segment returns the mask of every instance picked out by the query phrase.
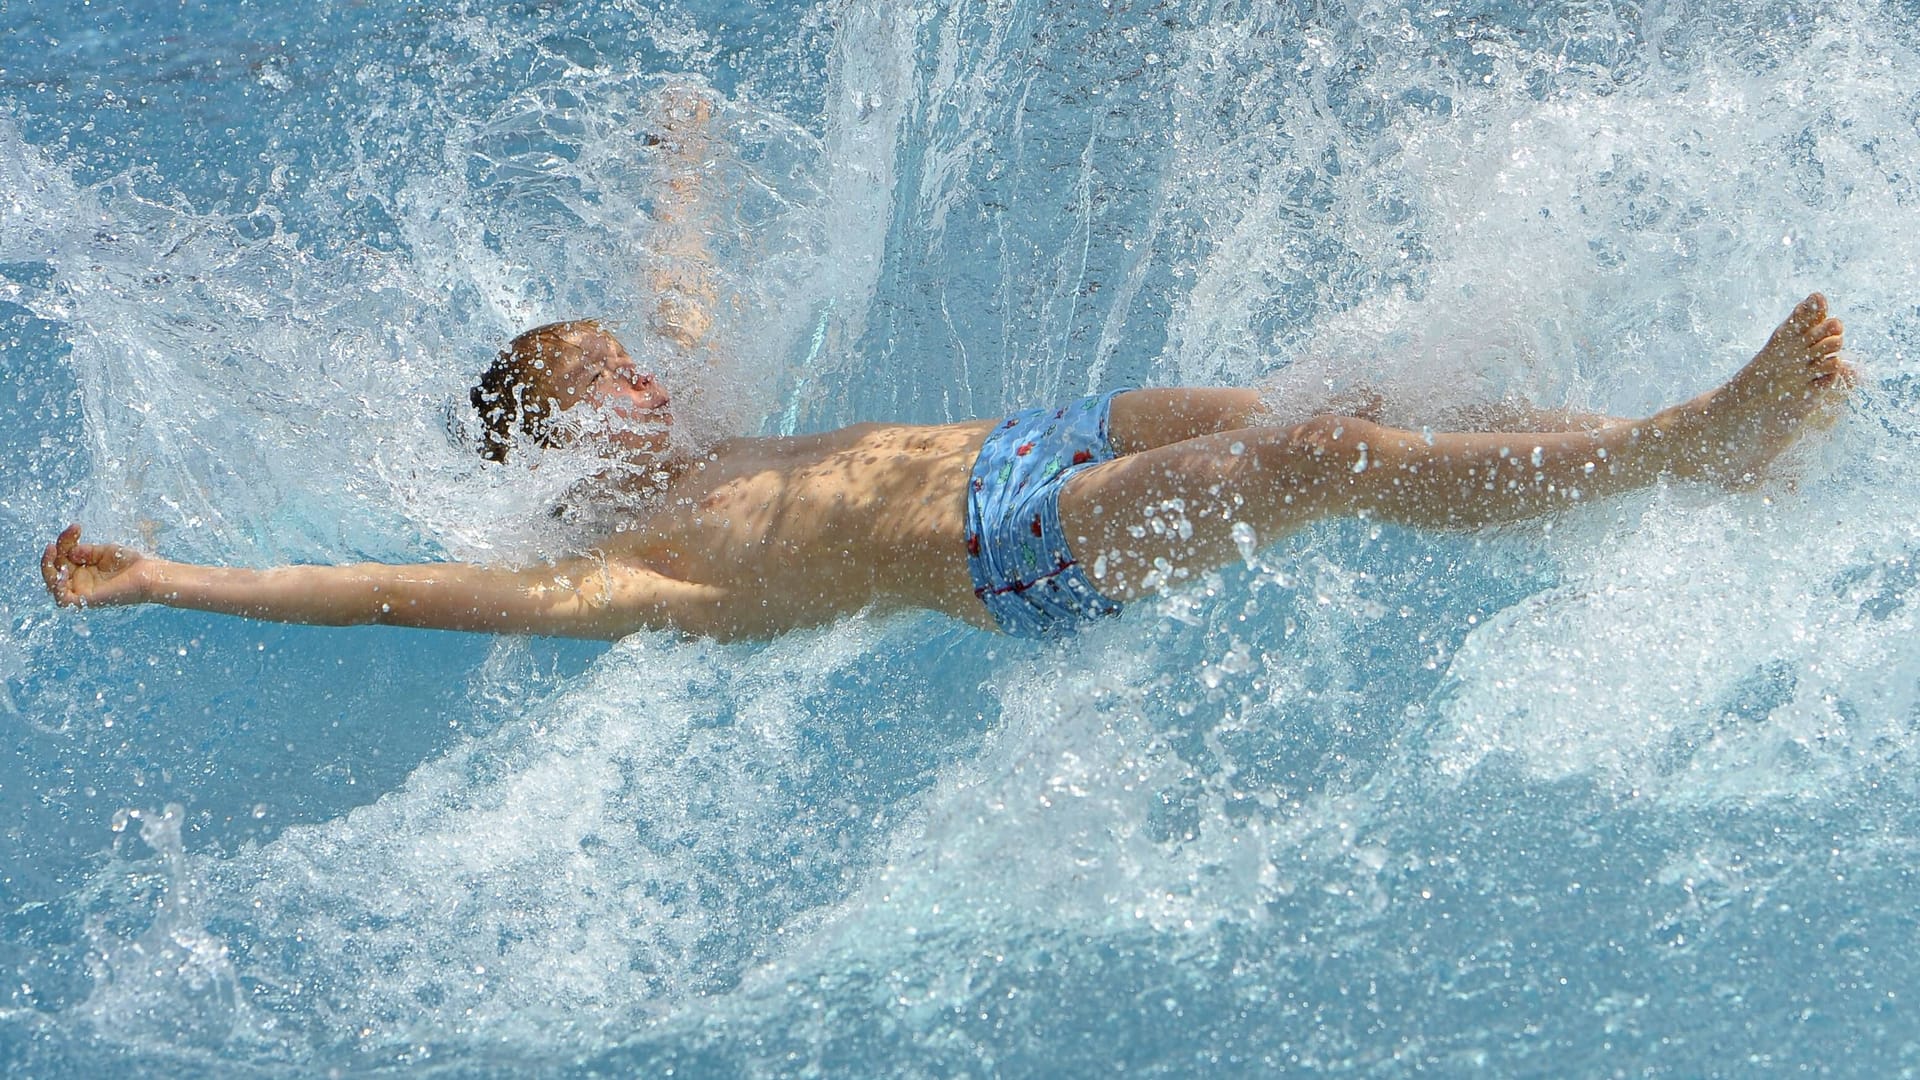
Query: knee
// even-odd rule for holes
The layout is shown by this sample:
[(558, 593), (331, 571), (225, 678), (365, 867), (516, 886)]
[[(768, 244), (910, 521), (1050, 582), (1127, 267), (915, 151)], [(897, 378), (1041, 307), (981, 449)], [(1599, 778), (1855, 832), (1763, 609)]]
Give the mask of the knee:
[(1294, 509), (1320, 513), (1339, 513), (1351, 509), (1353, 497), (1373, 481), (1376, 467), (1381, 463), (1381, 449), (1392, 429), (1355, 417), (1325, 413), (1276, 432), (1276, 437), (1261, 442), (1259, 468), (1266, 481), (1283, 492)]
[(1355, 417), (1323, 413), (1289, 428), (1285, 442), (1289, 452), (1317, 461), (1358, 460), (1361, 455), (1378, 452), (1385, 429), (1370, 421)]

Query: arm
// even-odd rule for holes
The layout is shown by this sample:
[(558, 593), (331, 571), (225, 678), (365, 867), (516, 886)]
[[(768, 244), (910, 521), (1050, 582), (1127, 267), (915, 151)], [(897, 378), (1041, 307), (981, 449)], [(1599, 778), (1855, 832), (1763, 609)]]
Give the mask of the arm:
[(664, 92), (661, 107), (661, 149), (666, 153), (668, 181), (654, 204), (658, 225), (651, 245), (662, 261), (650, 275), (650, 286), (657, 299), (651, 322), (653, 330), (683, 350), (697, 350), (710, 334), (718, 289), (705, 234), (713, 225), (711, 213), (704, 210), (701, 188), (702, 174), (712, 166), (708, 160), (711, 102), (693, 87), (671, 87)]
[(295, 566), (264, 570), (199, 566), (146, 557), (122, 546), (82, 544), (78, 526), (69, 526), (42, 556), (43, 577), (56, 602), (69, 607), (152, 603), (272, 621), (333, 626), (375, 624), (467, 631), (613, 639), (640, 629), (670, 627), (693, 633), (729, 636), (734, 628), (726, 617), (728, 589), (682, 582), (644, 568), (610, 560), (575, 558), (550, 566), (519, 570), (450, 563), (403, 565)]

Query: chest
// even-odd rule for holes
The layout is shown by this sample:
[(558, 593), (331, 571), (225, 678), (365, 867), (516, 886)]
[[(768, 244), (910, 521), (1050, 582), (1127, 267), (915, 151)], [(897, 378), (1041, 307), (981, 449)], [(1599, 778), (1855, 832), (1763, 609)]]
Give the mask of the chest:
[(720, 559), (738, 562), (772, 554), (785, 559), (851, 553), (883, 559), (890, 548), (919, 549), (958, 536), (963, 528), (966, 483), (979, 442), (970, 428), (884, 428), (865, 432), (840, 444), (790, 445), (770, 439), (668, 489), (644, 529), (670, 548), (675, 559), (684, 563)]

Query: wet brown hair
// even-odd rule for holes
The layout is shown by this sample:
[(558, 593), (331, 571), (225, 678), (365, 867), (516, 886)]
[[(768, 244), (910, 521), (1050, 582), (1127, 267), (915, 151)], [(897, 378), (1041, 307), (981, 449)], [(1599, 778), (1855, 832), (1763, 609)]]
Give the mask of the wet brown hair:
[(517, 432), (542, 446), (553, 446), (554, 428), (549, 422), (561, 404), (553, 391), (552, 372), (561, 361), (583, 359), (582, 339), (605, 332), (596, 321), (586, 319), (551, 323), (530, 329), (513, 338), (470, 391), (470, 400), (482, 422), (480, 453), (491, 461), (504, 462)]

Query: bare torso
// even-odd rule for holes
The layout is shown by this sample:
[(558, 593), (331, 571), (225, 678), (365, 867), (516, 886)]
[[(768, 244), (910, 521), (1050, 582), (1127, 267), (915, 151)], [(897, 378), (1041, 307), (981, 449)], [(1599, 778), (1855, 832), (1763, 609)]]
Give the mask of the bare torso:
[(740, 438), (721, 442), (705, 460), (677, 467), (663, 492), (606, 545), (605, 554), (679, 580), (726, 589), (741, 631), (818, 624), (867, 606), (932, 608), (979, 625), (991, 625), (990, 617), (974, 595), (964, 556), (965, 498), (971, 469), (993, 420), (936, 426), (862, 424), (827, 433), (789, 438)]
[[(674, 468), (667, 486), (604, 547), (607, 554), (673, 579), (724, 590), (725, 619), (733, 633), (753, 637), (828, 621), (866, 606), (931, 608), (976, 625), (994, 627), (993, 618), (975, 595), (965, 556), (965, 517), (969, 478), (983, 441), (999, 421), (989, 419), (934, 426), (868, 423), (797, 438), (735, 438), (716, 445), (707, 460)], [(1210, 432), (1242, 427), (1259, 405), (1257, 392), (1235, 389), (1137, 390), (1115, 398), (1109, 427), (1116, 450), (1125, 454)]]

